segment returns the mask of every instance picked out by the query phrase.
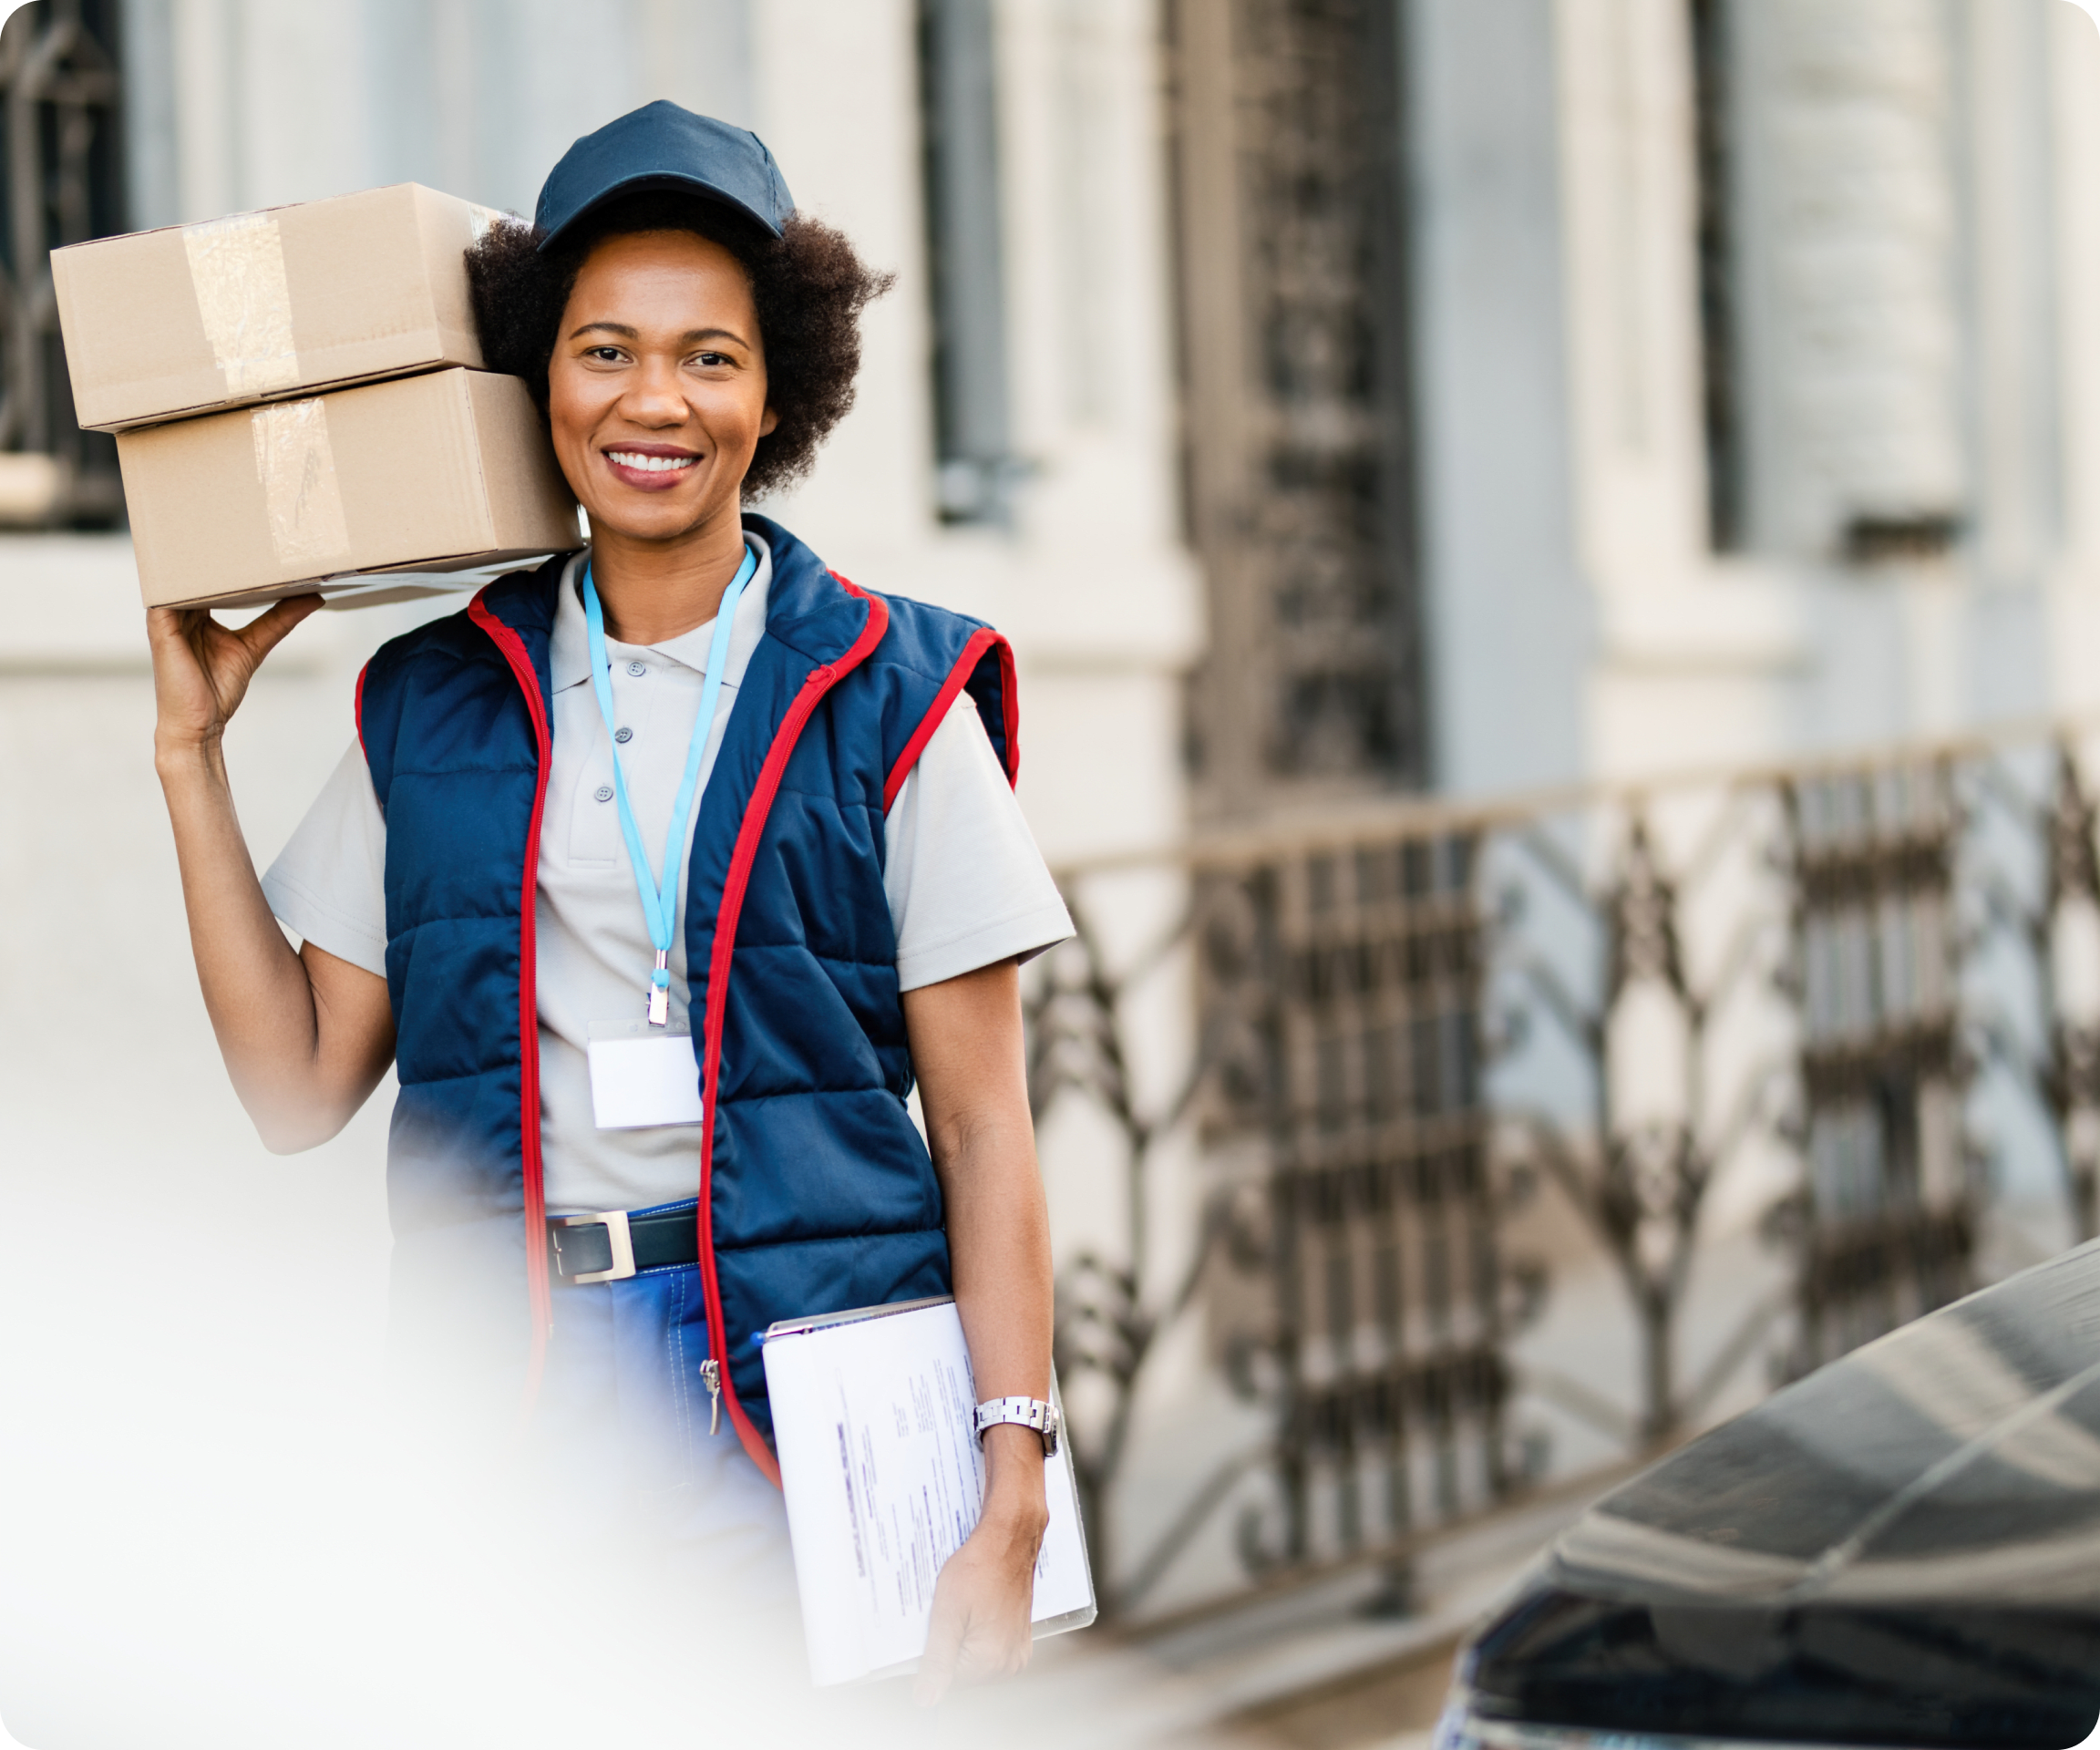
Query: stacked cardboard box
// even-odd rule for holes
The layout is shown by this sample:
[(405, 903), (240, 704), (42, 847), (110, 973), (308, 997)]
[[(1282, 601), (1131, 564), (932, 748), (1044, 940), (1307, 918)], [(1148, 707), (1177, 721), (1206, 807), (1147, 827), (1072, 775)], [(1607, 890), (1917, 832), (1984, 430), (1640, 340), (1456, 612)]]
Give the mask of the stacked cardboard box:
[(241, 605), (315, 590), (346, 605), (464, 586), (580, 543), (576, 509), (523, 383), (482, 370), (463, 262), (466, 251), (500, 215), (407, 183), (332, 200), (73, 245), (51, 257), (76, 407), (84, 427), (116, 432), (144, 599), (148, 605)]

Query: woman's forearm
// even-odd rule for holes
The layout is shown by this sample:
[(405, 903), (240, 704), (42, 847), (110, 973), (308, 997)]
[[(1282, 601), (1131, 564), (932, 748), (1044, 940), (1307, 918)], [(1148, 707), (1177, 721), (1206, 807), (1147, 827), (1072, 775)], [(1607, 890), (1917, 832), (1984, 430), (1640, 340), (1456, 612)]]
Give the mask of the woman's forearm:
[[(1053, 1327), (1053, 1287), (1047, 1216), (1028, 1107), (1017, 969), (1010, 961), (905, 993), (904, 1013), (932, 1158), (943, 1189), (955, 1296), (979, 1397), (1048, 1396)], [(1044, 1446), (1034, 1429), (1001, 1425), (985, 1431), (986, 1498), (977, 1528), (942, 1570), (915, 1693), (922, 1705), (938, 1700), (960, 1669), (984, 1674), (1018, 1670), (1028, 1662), (1034, 1563), (1048, 1522)]]
[(281, 1153), (309, 1148), (335, 1134), (384, 1074), (394, 1046), (385, 981), (309, 945), (294, 955), (270, 911), (241, 831), (223, 757), (222, 735), (262, 660), (296, 624), (321, 605), (317, 595), (282, 601), (240, 629), (223, 627), (203, 610), (149, 609), (146, 622), (156, 689), (155, 757), (173, 829), (193, 952), (208, 1013), (235, 1089), (267, 1146)]
[[(1004, 962), (906, 994), (906, 1016), (933, 1160), (943, 1186), (954, 1292), (980, 1397), (1048, 1397), (1055, 1303), (1048, 1224), (1027, 1097), (1017, 969)], [(1042, 1448), (1035, 1431), (1003, 1426), (986, 1434), (990, 1513), (1010, 1510), (1033, 1522), (1043, 1509)]]
[(1047, 1223), (1032, 1131), (1024, 1106), (1017, 1123), (983, 1123), (945, 1148), (950, 1191), (949, 1227), (954, 1291), (981, 1397), (1047, 1397), (1053, 1325), (1053, 1285)]
[[(1014, 1396), (1047, 1399), (1054, 1322), (1054, 1291), (1046, 1214), (1024, 1094), (1018, 1123), (992, 1121), (974, 1127), (954, 1145), (946, 1176), (951, 1184), (949, 1228), (955, 1295), (980, 1399)], [(1004, 1426), (987, 1431), (983, 1440), (988, 1469), (988, 1511), (1014, 1511), (1033, 1524), (1043, 1499), (1041, 1439), (1025, 1426)]]
[(173, 830), (191, 944), (206, 1008), (233, 1086), (267, 1147), (283, 1153), (311, 1147), (339, 1130), (368, 1088), (353, 1092), (323, 1050), (321, 1018), (308, 967), (289, 944), (269, 909), (242, 836), (219, 740), (212, 738), (156, 744), (156, 762)]

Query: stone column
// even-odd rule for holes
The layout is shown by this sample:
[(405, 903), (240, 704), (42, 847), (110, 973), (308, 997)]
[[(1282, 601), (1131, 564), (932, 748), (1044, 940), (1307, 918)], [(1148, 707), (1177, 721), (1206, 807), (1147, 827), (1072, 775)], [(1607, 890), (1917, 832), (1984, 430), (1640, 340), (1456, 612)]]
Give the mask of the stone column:
[(1476, 793), (1570, 780), (1588, 761), (1583, 694), (1595, 623), (1574, 553), (1574, 513), (1555, 11), (1550, 0), (1408, 0), (1403, 46), (1410, 238), (1415, 461), (1435, 777), (1438, 789)]
[(2060, 445), (2062, 540), (2051, 584), (2050, 657), (2053, 701), (2058, 709), (2091, 711), (2100, 706), (2100, 668), (2091, 654), (2100, 647), (2100, 33), (2093, 19), (2070, 4), (2053, 5), (2048, 21), (2055, 238), (2054, 333), (2057, 349), (2058, 440)]
[(1559, 25), (1571, 396), (1580, 549), (1585, 568), (1600, 587), (1624, 590), (1679, 584), (1705, 562), (1705, 468), (1700, 417), (1701, 344), (1694, 248), (1698, 226), (1691, 48), (1684, 0), (1560, 0)]
[(1954, 16), (1946, 0), (1755, 0), (1731, 7), (1738, 237), (1739, 379), (1745, 416), (1746, 543), (1758, 553), (1815, 562), (1837, 556), (1916, 556), (1944, 549), (1973, 511), (1974, 485), (1965, 444), (1960, 212), (1955, 176), (1959, 98)]

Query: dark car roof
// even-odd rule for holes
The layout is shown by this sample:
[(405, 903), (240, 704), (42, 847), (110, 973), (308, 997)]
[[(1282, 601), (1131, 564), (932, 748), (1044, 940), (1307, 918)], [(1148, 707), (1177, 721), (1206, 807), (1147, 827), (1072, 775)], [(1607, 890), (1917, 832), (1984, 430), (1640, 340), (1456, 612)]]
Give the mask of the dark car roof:
[(1477, 1708), (1492, 1716), (1608, 1729), (1926, 1745), (2064, 1745), (2082, 1741), (2100, 1714), (2100, 1243), (2095, 1241), (1919, 1321), (1833, 1364), (1689, 1446), (1607, 1498), (1562, 1536), (1529, 1588), (1475, 1643), (1468, 1672)]

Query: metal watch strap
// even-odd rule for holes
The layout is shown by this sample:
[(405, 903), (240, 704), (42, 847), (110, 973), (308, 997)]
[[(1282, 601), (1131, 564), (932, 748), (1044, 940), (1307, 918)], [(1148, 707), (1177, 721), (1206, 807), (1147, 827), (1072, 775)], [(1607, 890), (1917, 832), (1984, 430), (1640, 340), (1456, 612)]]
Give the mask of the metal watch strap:
[(1054, 1456), (1057, 1451), (1061, 1432), (1059, 1413), (1055, 1405), (1042, 1400), (1020, 1396), (1008, 1396), (979, 1404), (974, 1423), (980, 1442), (987, 1427), (1005, 1424), (1020, 1425), (1035, 1430), (1042, 1437), (1045, 1457)]

